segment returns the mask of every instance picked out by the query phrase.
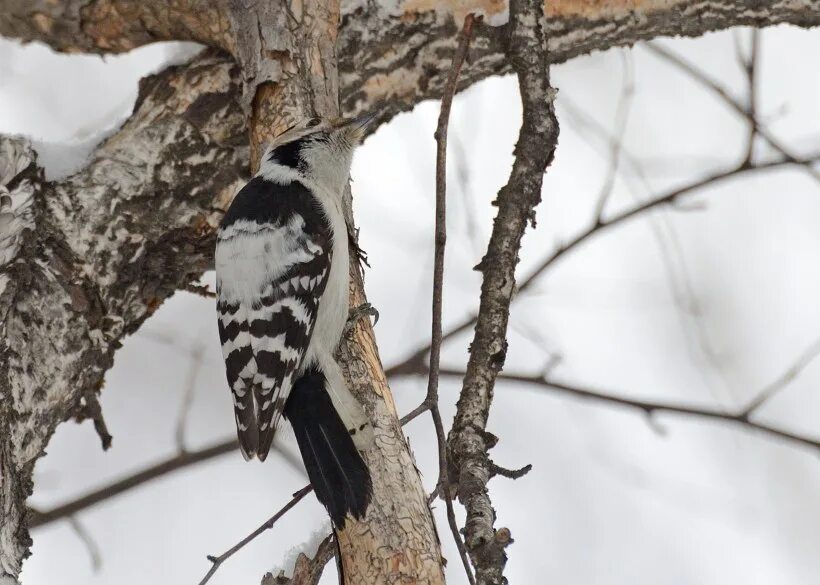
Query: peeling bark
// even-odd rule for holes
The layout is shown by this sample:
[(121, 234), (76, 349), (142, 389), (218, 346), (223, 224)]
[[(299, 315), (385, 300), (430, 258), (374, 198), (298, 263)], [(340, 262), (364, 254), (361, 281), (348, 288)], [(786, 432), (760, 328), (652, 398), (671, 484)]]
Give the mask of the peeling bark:
[(97, 150), (88, 168), (60, 183), (45, 183), (32, 151), (24, 139), (4, 138), (0, 142), (0, 167), (5, 191), (0, 221), (10, 226), (0, 240), (0, 466), (2, 485), (0, 493), (0, 580), (16, 579), (30, 543), (24, 523), (25, 498), (30, 494), (32, 469), (58, 424), (82, 411), (85, 396), (98, 392), (124, 335), (133, 332), (171, 293), (198, 276), (211, 262), (214, 230), (220, 215), (207, 210), (224, 205), (232, 197), (247, 164), (243, 117), (233, 108), (239, 89), (236, 67), (207, 55), (192, 66), (175, 68), (143, 81), (133, 117)]

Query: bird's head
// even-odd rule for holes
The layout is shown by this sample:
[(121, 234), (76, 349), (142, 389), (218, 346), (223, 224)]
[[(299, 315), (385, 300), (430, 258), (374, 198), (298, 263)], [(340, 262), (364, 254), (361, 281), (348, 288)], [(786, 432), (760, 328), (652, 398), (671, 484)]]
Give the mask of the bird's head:
[(369, 123), (373, 118), (372, 114), (352, 118), (338, 118), (334, 119), (312, 118), (301, 121), (277, 137), (262, 157), (259, 174), (269, 180), (282, 183), (294, 180), (302, 180), (327, 189), (332, 193), (341, 195), (348, 182), (353, 153), (363, 137)]

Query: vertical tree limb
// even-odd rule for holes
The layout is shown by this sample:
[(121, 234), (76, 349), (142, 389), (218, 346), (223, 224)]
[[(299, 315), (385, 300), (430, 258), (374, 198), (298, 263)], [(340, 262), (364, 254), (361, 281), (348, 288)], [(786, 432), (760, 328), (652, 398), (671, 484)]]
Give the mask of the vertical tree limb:
[(446, 84), (435, 136), (437, 146), (435, 231), (431, 347), (427, 394), (424, 402), (431, 412), (438, 444), (439, 477), (436, 489), (442, 494), (446, 505), (448, 522), (468, 579), (471, 585), (475, 585), (475, 581), (467, 554), (466, 548), (458, 529), (451, 494), (451, 488), (448, 473), (446, 438), (440, 411), (438, 390), (442, 332), (443, 291), (445, 249), (447, 236), (446, 221), (446, 198), (447, 136), (451, 108), (457, 85), (459, 74), (469, 49), (473, 26), (474, 16), (470, 13), (465, 19), (460, 36), (460, 40)]
[[(444, 583), (440, 546), (419, 474), (402, 433), (394, 404), (369, 322), (361, 319), (352, 331), (352, 339), (344, 339), (339, 350), (340, 362), (351, 390), (362, 402), (374, 425), (376, 438), (374, 447), (365, 455), (372, 476), (373, 496), (365, 518), (360, 520), (348, 518), (343, 529), (336, 532), (345, 585), (369, 585), (373, 583), (412, 582), (422, 584)], [(244, 30), (250, 36), (237, 44), (237, 53), (241, 55), (258, 46), (265, 48), (258, 60), (239, 60), (256, 64), (259, 70), (243, 72), (246, 80), (268, 75), (266, 80), (256, 85), (250, 115), (251, 161), (255, 166), (266, 144), (287, 125), (305, 116), (337, 117), (339, 113), (338, 68), (335, 47), (340, 15), (339, 3), (313, 0), (288, 5), (286, 0), (280, 0), (254, 12), (259, 26)], [(351, 262), (351, 306), (358, 306), (366, 302), (359, 264)], [(241, 11), (241, 3), (235, 3), (231, 18), (238, 20), (251, 18)], [(352, 230), (352, 203), (348, 197), (344, 211)]]
[(476, 580), (481, 585), (501, 585), (506, 582), (502, 574), (506, 561), (505, 547), (511, 542), (509, 529), (494, 529), (495, 514), (486, 487), (491, 475), (491, 465), (486, 453), (495, 440), (485, 431), (496, 378), (503, 366), (507, 348), (506, 336), (511, 298), (515, 289), (515, 273), (522, 238), (528, 222), (535, 223), (534, 208), (540, 201), (543, 173), (552, 160), (558, 137), (558, 123), (553, 109), (554, 90), (550, 88), (544, 4), (536, 0), (512, 0), (510, 4), (510, 34), (508, 54), (518, 77), (523, 110), (523, 121), (515, 151), (514, 165), (507, 185), (501, 189), (495, 202), (498, 209), (487, 251), (478, 268), (483, 274), (480, 305), (466, 373), (449, 442), (452, 479), (457, 479), (459, 500), (466, 508), (466, 544), (476, 570)]

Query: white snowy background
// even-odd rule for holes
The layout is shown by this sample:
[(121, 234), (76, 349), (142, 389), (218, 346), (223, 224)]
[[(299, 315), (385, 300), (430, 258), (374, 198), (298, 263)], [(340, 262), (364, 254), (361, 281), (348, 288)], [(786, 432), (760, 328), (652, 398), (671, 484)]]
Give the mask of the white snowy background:
[[(820, 573), (820, 460), (818, 453), (725, 424), (661, 414), (649, 425), (642, 413), (559, 396), (548, 390), (501, 382), (497, 387), (489, 428), (502, 439), (491, 455), (508, 468), (532, 463), (533, 472), (518, 481), (496, 478), (489, 484), (500, 526), (508, 526), (514, 537), (507, 573), (511, 583), (715, 585), (815, 585)], [(513, 306), (507, 370), (537, 372), (555, 355), (561, 358), (552, 375), (561, 380), (631, 396), (737, 409), (820, 339), (820, 185), (801, 170), (785, 169), (728, 180), (687, 200), (700, 206), (652, 212), (596, 237), (563, 259)], [(556, 160), (546, 177), (537, 229), (525, 235), (520, 275), (589, 224), (609, 163), (609, 146), (595, 124), (613, 135), (626, 71), (634, 77), (635, 91), (625, 134), (623, 155), (607, 215), (668, 188), (734, 165), (742, 156), (747, 127), (741, 117), (641, 46), (587, 56), (553, 68), (562, 131)], [(258, 525), (306, 483), (302, 469), (280, 456), (249, 465), (235, 452), (161, 479), (77, 515), (98, 548), (102, 564), (94, 571), (88, 550), (66, 520), (34, 531), (34, 550), (21, 575), (26, 585), (198, 583), (209, 566), (204, 555), (221, 553)], [(213, 301), (178, 292), (119, 351), (101, 397), (114, 448), (103, 454), (91, 424), (62, 424), (36, 468), (33, 505), (44, 510), (176, 452), (175, 430), (186, 387), (194, 390), (184, 441), (192, 449), (232, 436), (234, 423), (217, 340)], [(357, 218), (372, 267), (366, 274), (367, 293), (382, 315), (376, 331), (384, 364), (396, 363), (429, 338), (436, 104), (430, 102), (380, 128), (358, 152), (352, 174)], [(140, 77), (193, 54), (195, 46), (174, 44), (150, 46), (118, 57), (66, 56), (0, 39), (0, 132), (34, 136), (51, 177), (72, 172), (92, 146), (130, 114)], [(449, 232), (446, 269), (445, 330), (476, 308), (480, 276), (472, 270), (486, 245), (495, 208), (489, 204), (508, 175), (521, 114), (514, 77), (489, 79), (456, 98), (451, 126)], [(820, 148), (820, 36), (815, 32), (782, 27), (763, 32), (759, 106), (772, 131), (801, 154)], [(220, 568), (213, 585), (255, 583), (326, 522), (323, 510), (312, 496)], [(820, 437), (820, 358), (763, 409), (760, 418), (799, 432)], [(749, 31), (729, 31), (693, 40), (663, 41), (742, 96), (745, 80), (733, 49)], [(425, 416), (405, 428), (430, 490), (437, 474), (432, 425)], [(466, 583), (439, 501), (436, 508), (451, 584)], [(396, 379), (391, 385), (401, 412), (408, 412), (424, 395), (422, 379)], [(470, 333), (446, 343), (444, 364), (463, 368)], [(451, 422), (459, 385), (448, 379), (441, 391), (444, 421)], [(279, 447), (293, 454), (293, 438), (284, 437)], [(335, 583), (335, 568), (330, 565), (322, 583)]]

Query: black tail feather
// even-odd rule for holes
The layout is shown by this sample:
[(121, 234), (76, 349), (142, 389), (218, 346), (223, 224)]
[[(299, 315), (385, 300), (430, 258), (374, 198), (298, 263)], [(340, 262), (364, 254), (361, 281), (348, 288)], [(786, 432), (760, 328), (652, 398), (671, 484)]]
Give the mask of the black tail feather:
[(344, 424), (335, 409), (325, 388), (326, 380), (323, 374), (316, 369), (309, 369), (294, 383), (283, 412), (292, 425), (306, 469), (318, 499), (327, 509), (334, 525), (342, 529), (347, 513), (356, 518), (362, 518), (370, 501), (372, 485), (369, 471)]

